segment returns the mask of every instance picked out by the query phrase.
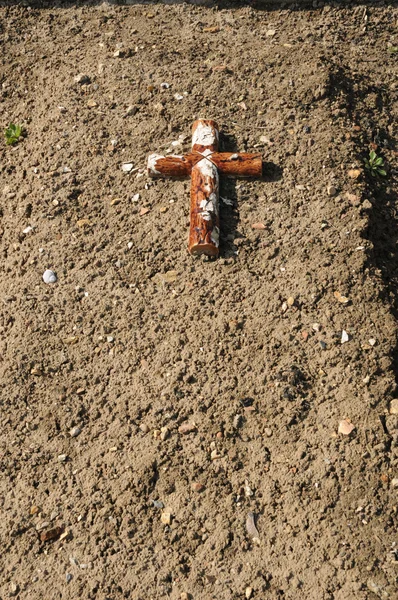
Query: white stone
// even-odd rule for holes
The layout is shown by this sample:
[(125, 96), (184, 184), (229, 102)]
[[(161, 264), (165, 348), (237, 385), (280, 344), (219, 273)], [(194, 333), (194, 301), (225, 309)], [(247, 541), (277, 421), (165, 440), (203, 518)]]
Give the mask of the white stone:
[(47, 269), (43, 274), (43, 281), (47, 284), (51, 284), (56, 282), (57, 281), (57, 277), (55, 273), (51, 270)]

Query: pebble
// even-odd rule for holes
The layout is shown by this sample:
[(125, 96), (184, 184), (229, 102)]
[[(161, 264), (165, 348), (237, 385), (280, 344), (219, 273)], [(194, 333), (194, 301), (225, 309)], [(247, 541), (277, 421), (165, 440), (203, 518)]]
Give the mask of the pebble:
[(398, 478), (393, 478), (390, 483), (392, 488), (398, 488)]
[(196, 431), (197, 427), (196, 427), (195, 423), (194, 423), (185, 422), (181, 424), (178, 429), (178, 432), (182, 434), (188, 434), (193, 432)]
[(19, 586), (15, 582), (11, 582), (10, 587), (10, 596), (15, 596), (19, 591)]
[(128, 173), (132, 170), (134, 166), (133, 163), (123, 163), (121, 167), (122, 171), (126, 173)]
[(77, 426), (75, 427), (73, 427), (70, 431), (70, 436), (72, 437), (76, 437), (81, 433), (81, 429)]
[(82, 85), (85, 84), (89, 84), (91, 81), (90, 77), (88, 75), (84, 74), (81, 73), (74, 77), (74, 82)]
[(127, 107), (125, 114), (124, 112), (124, 117), (132, 116), (136, 114), (138, 111), (138, 107), (136, 106), (131, 106), (133, 105)]
[(327, 187), (327, 192), (328, 196), (332, 197), (336, 195), (337, 194), (337, 190), (335, 186), (331, 185)]
[(184, 97), (180, 94), (176, 93), (174, 96), (174, 98), (178, 101), (182, 100), (183, 98)]
[(272, 435), (272, 430), (270, 428), (266, 428), (264, 431), (264, 432), (267, 437), (271, 437)]
[(43, 274), (43, 281), (47, 284), (51, 284), (56, 282), (57, 281), (57, 277), (55, 273), (51, 270), (47, 269)]
[(138, 202), (140, 198), (140, 194), (138, 193), (134, 195), (131, 199), (132, 202), (136, 203)]
[(133, 246), (134, 245), (133, 242), (128, 242), (127, 246), (130, 251)]
[(256, 527), (254, 514), (253, 512), (249, 512), (247, 516), (246, 523), (246, 530), (250, 538), (255, 542), (259, 543), (259, 533)]
[(197, 492), (201, 492), (205, 489), (205, 485), (201, 483), (197, 482), (193, 482), (191, 486), (192, 491)]
[(164, 89), (168, 89), (170, 88), (170, 84), (166, 82), (162, 82), (160, 85), (161, 88)]
[(347, 332), (344, 330), (342, 331), (341, 340), (341, 344), (343, 344), (349, 341), (349, 337)]
[(148, 433), (149, 429), (149, 426), (146, 424), (140, 424), (139, 429), (140, 427), (140, 429), (144, 434)]
[(169, 427), (162, 427), (160, 431), (160, 438), (162, 441), (166, 440), (169, 436), (170, 432), (168, 428)]
[(355, 428), (355, 426), (349, 421), (345, 419), (339, 422), (338, 431), (338, 433), (349, 436)]
[(171, 513), (166, 511), (165, 511), (161, 513), (161, 522), (165, 525), (170, 525), (171, 523)]
[(245, 591), (245, 596), (247, 600), (251, 600), (250, 599), (252, 596), (253, 592), (253, 588), (251, 587), (247, 587)]
[(67, 584), (70, 583), (73, 578), (73, 575), (69, 573), (66, 573), (66, 582)]
[(162, 501), (156, 500), (152, 500), (151, 498), (152, 505), (153, 503), (154, 508), (161, 509), (165, 508), (164, 507), (164, 505)]
[(398, 415), (398, 399), (393, 399), (392, 401), (391, 399), (389, 413), (392, 415)]
[(34, 505), (34, 506), (31, 507), (30, 511), (30, 515), (33, 515), (31, 516), (38, 514), (40, 510), (39, 507)]
[(320, 341), (319, 343), (322, 350), (326, 350), (326, 343), (324, 341)]
[(182, 592), (180, 596), (180, 600), (189, 600), (189, 596), (188, 593), (184, 592)]
[(317, 332), (319, 332), (321, 328), (321, 325), (318, 323), (313, 323), (312, 325), (312, 329)]
[(58, 462), (63, 463), (67, 461), (68, 456), (65, 454), (61, 454), (59, 455), (58, 456)]

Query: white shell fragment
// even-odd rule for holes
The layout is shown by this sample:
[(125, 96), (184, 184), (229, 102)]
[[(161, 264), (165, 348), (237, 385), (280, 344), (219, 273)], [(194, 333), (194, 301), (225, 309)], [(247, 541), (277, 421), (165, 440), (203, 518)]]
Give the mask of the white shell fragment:
[(126, 173), (129, 173), (133, 168), (133, 163), (123, 163), (121, 167), (122, 171)]
[(57, 281), (57, 277), (55, 273), (51, 270), (47, 269), (43, 274), (43, 281), (47, 284), (55, 283)]
[(348, 333), (344, 330), (342, 331), (341, 340), (341, 344), (343, 344), (349, 341), (349, 337)]

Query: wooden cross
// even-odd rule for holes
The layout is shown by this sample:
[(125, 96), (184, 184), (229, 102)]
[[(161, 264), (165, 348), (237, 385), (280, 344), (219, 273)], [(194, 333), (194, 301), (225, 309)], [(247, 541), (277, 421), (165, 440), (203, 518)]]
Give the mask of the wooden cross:
[(191, 196), (190, 215), (189, 252), (194, 255), (203, 254), (210, 256), (219, 256), (219, 173), (229, 176), (254, 177), (262, 177), (262, 158), (260, 154), (218, 152), (219, 138), (218, 124), (212, 120), (196, 120), (192, 128), (192, 151), (184, 156), (171, 155), (163, 156), (156, 154), (150, 155), (148, 159), (148, 174), (152, 177), (172, 177), (179, 178), (191, 175)]

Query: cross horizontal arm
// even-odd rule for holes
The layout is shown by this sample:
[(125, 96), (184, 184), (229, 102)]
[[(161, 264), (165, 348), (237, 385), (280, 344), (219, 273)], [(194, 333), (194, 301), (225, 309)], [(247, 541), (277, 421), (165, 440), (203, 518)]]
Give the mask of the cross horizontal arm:
[[(260, 153), (248, 153), (214, 152), (207, 155), (206, 159), (216, 166), (221, 175), (240, 177), (255, 177), (257, 178), (262, 176), (262, 157)], [(156, 154), (150, 155), (148, 159), (148, 174), (152, 177), (172, 177), (177, 178), (188, 177), (191, 173), (193, 167), (204, 158), (203, 154), (196, 152), (192, 152), (183, 156), (177, 155), (164, 156)]]

